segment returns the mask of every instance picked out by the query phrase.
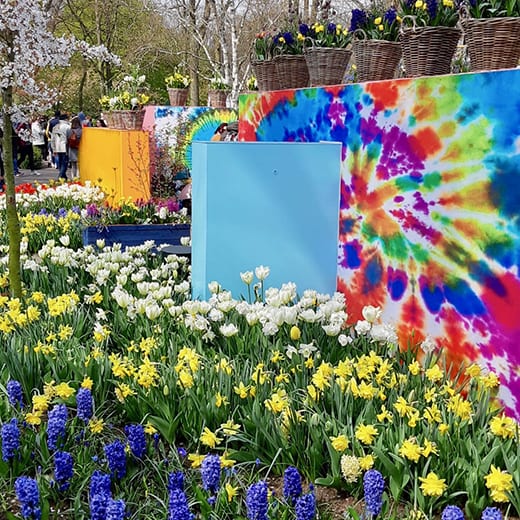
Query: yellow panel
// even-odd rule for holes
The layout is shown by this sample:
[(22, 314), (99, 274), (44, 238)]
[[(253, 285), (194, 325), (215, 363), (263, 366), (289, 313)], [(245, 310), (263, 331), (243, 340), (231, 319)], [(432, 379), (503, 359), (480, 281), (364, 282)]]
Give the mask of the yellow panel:
[(88, 180), (101, 186), (112, 202), (116, 202), (122, 198), (141, 199), (150, 199), (150, 181), (149, 177), (150, 167), (148, 133), (144, 131), (134, 131), (103, 128), (84, 128), (80, 147), (79, 160), (80, 179), (84, 182)]

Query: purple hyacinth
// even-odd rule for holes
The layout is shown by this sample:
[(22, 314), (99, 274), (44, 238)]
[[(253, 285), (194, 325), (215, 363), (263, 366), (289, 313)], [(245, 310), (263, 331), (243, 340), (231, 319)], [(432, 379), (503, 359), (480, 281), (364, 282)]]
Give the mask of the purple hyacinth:
[(93, 414), (93, 399), (92, 394), (90, 389), (86, 388), (80, 388), (77, 393), (76, 397), (77, 411), (77, 417), (86, 423), (92, 418)]
[(430, 19), (434, 19), (436, 17), (438, 9), (438, 4), (437, 0), (426, 0), (426, 3), (428, 12)]
[(23, 391), (20, 382), (15, 380), (11, 380), (7, 382), (7, 387), (8, 400), (10, 405), (15, 408), (19, 405), (20, 409), (24, 407), (23, 398)]
[(14, 456), (16, 452), (20, 446), (20, 431), (18, 426), (18, 422), (16, 418), (12, 418), (9, 422), (3, 424), (1, 429), (0, 434), (2, 442), (2, 460), (6, 462), (10, 461)]
[(458, 507), (453, 505), (448, 505), (450, 506), (445, 507), (441, 515), (441, 520), (464, 520), (464, 514), (462, 510)]
[(97, 470), (92, 473), (89, 490), (89, 503), (91, 518), (91, 520), (106, 520), (106, 511), (109, 501), (112, 497), (110, 486), (111, 486), (111, 480), (110, 475), (104, 473)]
[(17, 478), (15, 482), (15, 490), (17, 498), (20, 503), (22, 515), (23, 519), (40, 520), (41, 516), (41, 511), (39, 503), (39, 489), (36, 480), (23, 476)]
[(481, 520), (502, 520), (503, 517), (501, 512), (498, 508), (494, 507), (486, 507), (482, 513)]
[(195, 516), (190, 512), (187, 498), (183, 490), (178, 489), (171, 490), (169, 495), (168, 514), (168, 520), (192, 520)]
[(107, 445), (105, 445), (104, 450), (105, 456), (106, 456), (109, 468), (113, 476), (120, 479), (126, 475), (126, 460), (125, 445), (121, 441), (117, 440)]
[(59, 490), (63, 491), (68, 489), (70, 485), (70, 480), (73, 475), (73, 459), (70, 453), (62, 451), (57, 451), (54, 455), (54, 477), (59, 486)]
[(299, 24), (299, 31), (303, 36), (307, 36), (309, 34), (310, 30), (308, 25), (304, 23), (300, 23), (302, 24)]
[(132, 424), (125, 427), (125, 431), (132, 454), (137, 458), (141, 458), (145, 455), (146, 449), (146, 439), (145, 435), (144, 428), (141, 424)]
[(384, 479), (381, 473), (377, 470), (371, 469), (366, 472), (363, 479), (364, 495), (366, 508), (370, 515), (377, 516), (381, 512), (382, 506), (382, 497), (385, 485)]
[(390, 25), (396, 20), (397, 16), (397, 12), (395, 8), (391, 7), (385, 12), (384, 16), (384, 20)]
[(168, 490), (170, 494), (174, 489), (177, 489), (183, 491), (184, 489), (184, 475), (182, 471), (176, 471), (178, 472), (173, 472), (168, 475)]
[(336, 32), (336, 24), (332, 23), (328, 23), (327, 28), (327, 33), (331, 34), (335, 34)]
[(216, 455), (212, 455), (210, 454), (205, 457), (202, 462), (201, 467), (201, 475), (203, 488), (208, 491), (214, 493), (218, 490), (220, 485), (221, 467), (220, 458)]
[(349, 30), (351, 33), (363, 27), (366, 23), (368, 19), (367, 14), (364, 10), (358, 9), (353, 9), (351, 16), (351, 22)]
[(247, 516), (248, 520), (267, 520), (268, 518), (267, 514), (268, 506), (268, 489), (265, 481), (259, 481), (248, 488), (246, 496), (246, 502)]
[(302, 493), (302, 487), (301, 476), (297, 468), (293, 466), (289, 466), (284, 472), (283, 485), (283, 494), (286, 499), (293, 505), (295, 504), (296, 500)]
[(54, 450), (57, 448), (58, 440), (64, 438), (66, 433), (67, 412), (67, 408), (65, 405), (61, 404), (53, 407), (48, 413), (47, 436), (47, 445), (50, 450)]
[(314, 493), (310, 492), (299, 497), (296, 501), (295, 510), (296, 516), (296, 520), (313, 520), (316, 514), (316, 499)]
[(126, 511), (126, 506), (125, 502), (121, 499), (113, 500), (111, 497), (108, 501), (106, 511), (106, 520), (124, 520)]

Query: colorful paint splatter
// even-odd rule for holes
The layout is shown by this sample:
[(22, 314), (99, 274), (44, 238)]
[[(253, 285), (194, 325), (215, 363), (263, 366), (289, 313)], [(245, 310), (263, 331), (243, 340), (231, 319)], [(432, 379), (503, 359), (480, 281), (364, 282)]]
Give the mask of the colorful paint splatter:
[(463, 362), (476, 362), (499, 373), (502, 385), (499, 396), (509, 412), (520, 417), (520, 274), (520, 70), (409, 79), (267, 93), (240, 98), (240, 139), (250, 141), (339, 141), (343, 144), (338, 279), (338, 288), (347, 295), (351, 320), (359, 319), (362, 306), (369, 304), (382, 306), (385, 320), (397, 323), (401, 339), (413, 337), (416, 342), (429, 336), (445, 349), (454, 367)]

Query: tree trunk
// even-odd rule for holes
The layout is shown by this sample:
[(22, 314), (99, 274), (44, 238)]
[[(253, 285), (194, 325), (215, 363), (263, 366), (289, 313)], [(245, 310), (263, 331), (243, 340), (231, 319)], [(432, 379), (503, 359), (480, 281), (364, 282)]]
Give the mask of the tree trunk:
[(9, 240), (9, 252), (8, 259), (9, 281), (10, 294), (12, 298), (22, 298), (20, 248), (21, 241), (20, 224), (17, 211), (16, 204), (12, 138), (13, 130), (10, 114), (10, 110), (13, 104), (13, 94), (12, 87), (9, 86), (2, 90), (2, 97), (3, 109), (2, 114), (4, 135), (3, 136), (3, 153), (6, 193), (6, 206), (7, 228)]

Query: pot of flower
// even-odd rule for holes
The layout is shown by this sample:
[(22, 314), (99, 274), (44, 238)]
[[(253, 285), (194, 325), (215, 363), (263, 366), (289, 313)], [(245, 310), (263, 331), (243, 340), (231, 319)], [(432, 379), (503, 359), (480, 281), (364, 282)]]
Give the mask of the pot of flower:
[(310, 86), (343, 84), (346, 72), (351, 56), (351, 33), (339, 24), (328, 22), (316, 22), (309, 27), (305, 24), (300, 24), (300, 32), (305, 38), (304, 55), (309, 77)]
[(143, 106), (149, 101), (149, 96), (145, 93), (146, 87), (145, 85), (146, 77), (135, 72), (129, 75), (125, 75), (116, 88), (110, 95), (105, 95), (99, 100), (104, 117), (108, 127), (121, 130), (141, 130), (145, 113)]
[(474, 1), (464, 5), (461, 10), (461, 24), (464, 34), (464, 39), (467, 49), (471, 71), (480, 71), (513, 68), (517, 67), (520, 59), (520, 2), (504, 2), (500, 0), (491, 0), (487, 2)]
[(169, 100), (171, 106), (186, 106), (188, 97), (190, 81), (189, 77), (176, 70), (175, 72), (165, 78), (165, 83), (168, 92)]
[(230, 88), (227, 82), (220, 76), (215, 77), (210, 79), (210, 82), (208, 90), (208, 106), (215, 108), (227, 108), (227, 100)]
[(383, 12), (377, 8), (367, 11), (359, 9), (352, 10), (350, 32), (354, 33), (353, 54), (356, 66), (357, 78), (359, 82), (391, 79), (395, 77), (402, 54), (401, 44), (398, 40), (399, 34), (400, 19), (397, 15), (396, 9), (392, 7)]
[(279, 83), (275, 63), (273, 59), (274, 44), (273, 35), (267, 32), (263, 32), (256, 35), (252, 48), (251, 59), (251, 65), (254, 75), (257, 79), (258, 86), (258, 90), (263, 91), (279, 90)]
[(300, 29), (293, 29), (281, 31), (274, 38), (274, 60), (280, 89), (304, 88), (309, 86), (309, 75), (306, 62), (303, 53), (305, 37), (299, 30)]
[(402, 20), (400, 31), (400, 35), (402, 46), (404, 70), (407, 77), (447, 74), (451, 73), (451, 62), (463, 32), (456, 25), (458, 21), (458, 13), (452, 0), (442, 0), (438, 3), (428, 3), (424, 0), (402, 0), (398, 13)]

